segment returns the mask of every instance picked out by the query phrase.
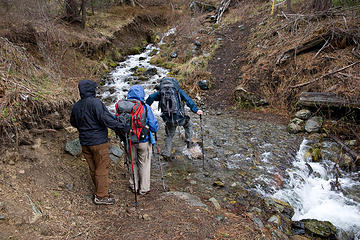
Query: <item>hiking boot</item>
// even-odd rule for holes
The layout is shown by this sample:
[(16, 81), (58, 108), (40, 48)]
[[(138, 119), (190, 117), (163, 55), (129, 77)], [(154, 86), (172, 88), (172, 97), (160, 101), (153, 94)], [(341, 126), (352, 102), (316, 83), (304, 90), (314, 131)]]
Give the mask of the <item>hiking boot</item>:
[(107, 197), (101, 198), (95, 195), (94, 196), (94, 204), (99, 205), (113, 205), (115, 202), (114, 198), (110, 197)]
[(187, 149), (193, 148), (194, 147), (194, 143), (189, 141), (186, 141)]
[(150, 189), (149, 191), (139, 191), (139, 194), (142, 195), (146, 195), (150, 193)]

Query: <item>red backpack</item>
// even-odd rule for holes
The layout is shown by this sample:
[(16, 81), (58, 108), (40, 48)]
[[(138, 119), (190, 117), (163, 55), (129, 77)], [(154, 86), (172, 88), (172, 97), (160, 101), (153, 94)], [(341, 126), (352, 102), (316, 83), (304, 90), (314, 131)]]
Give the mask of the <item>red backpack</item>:
[(116, 116), (118, 120), (130, 126), (131, 130), (130, 131), (130, 139), (132, 143), (137, 143), (141, 141), (146, 139), (149, 134), (150, 130), (146, 126), (146, 122), (147, 110), (145, 104), (139, 100), (135, 99), (123, 99), (118, 101), (115, 105), (116, 111)]

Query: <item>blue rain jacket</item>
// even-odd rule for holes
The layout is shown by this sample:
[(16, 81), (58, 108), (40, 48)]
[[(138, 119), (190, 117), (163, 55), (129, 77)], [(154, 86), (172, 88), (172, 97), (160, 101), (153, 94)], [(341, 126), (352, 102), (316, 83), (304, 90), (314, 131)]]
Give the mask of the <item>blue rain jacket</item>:
[(121, 123), (115, 120), (104, 104), (96, 97), (96, 88), (97, 84), (90, 80), (81, 80), (78, 85), (79, 90), (81, 99), (77, 102), (73, 106), (70, 118), (70, 122), (72, 126), (78, 129), (80, 142), (82, 146), (92, 146), (108, 142), (108, 128), (112, 129), (118, 133), (124, 130), (124, 124)]
[[(145, 93), (143, 87), (139, 85), (135, 85), (130, 88), (130, 89), (127, 95), (127, 99), (135, 99), (139, 100), (144, 103), (145, 101)], [(154, 133), (158, 131), (159, 128), (158, 123), (149, 105), (145, 103), (145, 105), (147, 112), (146, 121), (146, 125), (149, 127), (150, 131)], [(146, 142), (150, 140), (151, 143), (151, 144), (155, 145), (155, 140), (151, 132), (150, 134), (150, 138), (149, 140), (149, 136), (144, 140), (140, 141), (142, 142)]]

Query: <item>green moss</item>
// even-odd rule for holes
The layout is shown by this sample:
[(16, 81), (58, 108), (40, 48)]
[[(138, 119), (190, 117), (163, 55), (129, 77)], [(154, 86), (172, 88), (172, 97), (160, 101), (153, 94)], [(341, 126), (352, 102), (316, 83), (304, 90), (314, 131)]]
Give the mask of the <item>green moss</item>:
[(109, 64), (110, 67), (114, 68), (118, 66), (118, 63), (113, 61), (112, 60)]
[(143, 74), (146, 70), (146, 68), (142, 68), (141, 67), (137, 68), (135, 73), (132, 75), (136, 76), (139, 76)]
[(319, 148), (313, 148), (311, 155), (312, 155), (312, 161), (315, 162), (320, 162), (320, 161), (322, 158), (321, 149)]
[(134, 47), (129, 50), (129, 54), (131, 55), (140, 54), (142, 52), (142, 48), (140, 46), (136, 46)]
[(170, 62), (166, 62), (162, 64), (161, 65), (161, 66), (167, 69), (171, 69), (175, 67), (177, 65), (174, 63)]

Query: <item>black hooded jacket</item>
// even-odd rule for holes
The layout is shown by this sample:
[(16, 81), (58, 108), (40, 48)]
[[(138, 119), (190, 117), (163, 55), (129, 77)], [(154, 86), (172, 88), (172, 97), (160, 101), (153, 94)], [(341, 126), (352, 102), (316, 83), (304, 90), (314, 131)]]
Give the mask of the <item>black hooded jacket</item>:
[(116, 132), (120, 132), (124, 131), (124, 125), (121, 123), (115, 120), (105, 106), (100, 100), (96, 98), (96, 88), (97, 84), (95, 82), (88, 80), (81, 80), (78, 85), (79, 90), (81, 99), (73, 105), (70, 121), (72, 126), (78, 129), (79, 133), (80, 142), (82, 146), (91, 146), (100, 144), (104, 143), (108, 141), (108, 128), (112, 129)]

